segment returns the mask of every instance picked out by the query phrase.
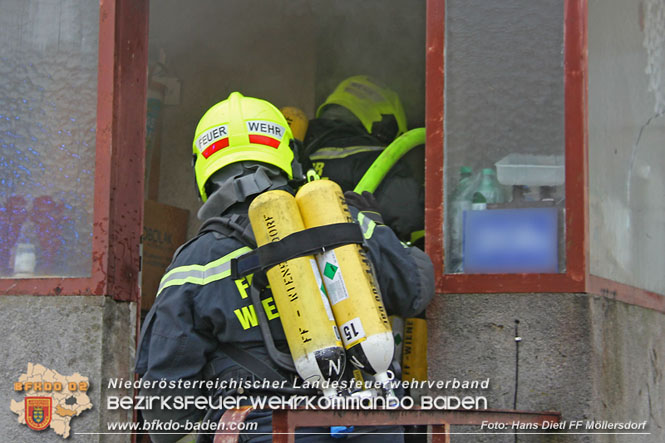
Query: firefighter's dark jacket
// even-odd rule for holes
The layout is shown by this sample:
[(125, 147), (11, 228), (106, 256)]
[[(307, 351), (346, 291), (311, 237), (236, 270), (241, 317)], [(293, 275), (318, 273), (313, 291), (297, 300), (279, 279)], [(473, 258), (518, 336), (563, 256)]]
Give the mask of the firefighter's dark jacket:
[[(225, 377), (239, 367), (230, 359), (224, 359), (218, 343), (232, 343), (247, 350), (268, 364), (272, 364), (265, 348), (254, 308), (249, 297), (250, 282), (246, 279), (232, 280), (230, 276), (230, 260), (251, 250), (248, 246), (233, 238), (223, 236), (216, 232), (207, 232), (182, 249), (168, 268), (161, 282), (155, 303), (145, 318), (138, 350), (136, 371), (145, 380), (203, 380), (206, 366), (212, 359), (222, 362), (215, 365), (216, 377)], [(363, 231), (369, 256), (375, 266), (384, 303), (388, 313), (408, 317), (422, 312), (433, 296), (433, 269), (429, 257), (417, 248), (404, 246), (388, 226), (378, 225), (352, 207), (352, 212), (359, 222)], [(272, 294), (267, 289), (262, 296), (262, 302), (275, 341), (285, 343), (285, 337)], [(155, 410), (143, 412), (146, 419), (199, 420), (205, 411), (176, 411)], [(210, 395), (205, 390), (190, 390), (186, 395)]]
[[(305, 141), (305, 154), (312, 166), (321, 177), (329, 178), (339, 184), (343, 191), (353, 190), (377, 157), (383, 152), (385, 145), (367, 133), (362, 125), (321, 118), (311, 120)], [(424, 178), (418, 170), (412, 170), (403, 158), (392, 167), (375, 192), (376, 199), (384, 220), (402, 239), (407, 240), (414, 231), (422, 230), (424, 226)], [(422, 149), (418, 155), (422, 155)]]

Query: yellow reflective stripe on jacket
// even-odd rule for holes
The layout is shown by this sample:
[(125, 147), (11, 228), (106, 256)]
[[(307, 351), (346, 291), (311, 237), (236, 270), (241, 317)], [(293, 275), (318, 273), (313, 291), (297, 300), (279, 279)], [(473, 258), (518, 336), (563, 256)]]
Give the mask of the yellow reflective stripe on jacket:
[(367, 217), (360, 211), (357, 218), (362, 230), (364, 238), (367, 239), (371, 238), (374, 230), (377, 224), (372, 220), (368, 217)]
[(360, 153), (376, 151), (383, 151), (386, 147), (378, 146), (351, 146), (342, 148), (336, 147), (326, 147), (318, 150), (310, 156), (310, 160), (314, 161), (318, 160), (337, 159), (343, 158)]
[(230, 260), (251, 251), (250, 247), (242, 247), (234, 251), (205, 265), (189, 265), (174, 268), (164, 275), (160, 282), (157, 296), (166, 288), (171, 286), (182, 285), (188, 283), (203, 285), (222, 279), (230, 275)]

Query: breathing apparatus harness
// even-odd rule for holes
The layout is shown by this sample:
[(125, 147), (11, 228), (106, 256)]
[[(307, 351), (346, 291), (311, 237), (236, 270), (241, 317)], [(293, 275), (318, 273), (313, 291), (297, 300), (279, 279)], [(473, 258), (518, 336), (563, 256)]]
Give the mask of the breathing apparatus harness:
[[(255, 273), (250, 290), (250, 298), (258, 317), (259, 326), (267, 349), (271, 358), (277, 366), (290, 372), (296, 371), (290, 354), (280, 351), (276, 347), (269, 328), (267, 317), (260, 301), (260, 295), (267, 285), (265, 271), (282, 262), (295, 258), (323, 252), (346, 244), (355, 243), (362, 244), (364, 240), (360, 226), (355, 223), (339, 223), (307, 229), (292, 234), (279, 241), (266, 244), (258, 248), (248, 218), (237, 214), (210, 217), (203, 223), (195, 239), (208, 232), (216, 232), (222, 235), (234, 238), (254, 250), (242, 256), (231, 260), (231, 278), (235, 280)], [(425, 128), (419, 128), (405, 132), (387, 147), (368, 170), (354, 191), (359, 194), (365, 191), (373, 192), (393, 165), (414, 147), (423, 143), (425, 138)], [(235, 357), (247, 351), (231, 349), (228, 353), (223, 350), (228, 356), (255, 375), (272, 380), (284, 380), (271, 368), (272, 375), (246, 359), (240, 362)], [(305, 181), (298, 159), (300, 150), (294, 145), (294, 171), (293, 178), (296, 185)], [(176, 256), (181, 249), (194, 240), (194, 238), (176, 251)], [(268, 367), (256, 359), (262, 366)]]
[[(209, 232), (232, 238), (254, 249), (249, 253), (231, 260), (231, 279), (235, 280), (254, 273), (250, 290), (250, 298), (258, 319), (258, 323), (268, 354), (273, 362), (281, 369), (295, 376), (296, 370), (290, 353), (280, 351), (275, 344), (261, 300), (261, 293), (266, 289), (267, 283), (265, 271), (281, 262), (346, 244), (363, 242), (363, 237), (360, 227), (354, 223), (343, 223), (300, 231), (278, 241), (257, 248), (248, 217), (237, 214), (208, 218), (202, 225), (195, 237), (183, 245), (175, 252), (174, 259), (184, 247)], [(286, 376), (250, 353), (232, 343), (219, 343), (219, 348), (224, 355), (209, 362), (204, 368), (203, 373), (206, 378), (212, 379), (220, 375), (219, 366), (226, 356), (244, 370), (256, 377), (283, 386), (288, 380)], [(287, 395), (315, 395), (317, 390), (306, 388), (280, 387), (270, 391), (276, 394)], [(215, 409), (209, 409), (202, 421), (217, 420), (219, 411)], [(240, 394), (245, 393), (234, 390), (226, 392), (218, 391), (214, 396)]]
[[(292, 356), (288, 353), (280, 351), (275, 344), (261, 300), (261, 294), (268, 284), (265, 271), (278, 264), (294, 258), (322, 252), (351, 243), (364, 244), (364, 238), (360, 226), (355, 223), (338, 223), (307, 229), (293, 233), (276, 242), (268, 243), (258, 248), (248, 218), (237, 213), (218, 217), (211, 217), (205, 220), (196, 237), (176, 251), (176, 256), (181, 249), (198, 237), (210, 232), (233, 238), (254, 250), (231, 261), (231, 278), (235, 280), (254, 273), (250, 290), (250, 299), (256, 313), (260, 330), (268, 353), (272, 361), (281, 369), (295, 375), (296, 371)], [(355, 192), (361, 193), (366, 190), (374, 191), (392, 165), (414, 146), (424, 142), (424, 128), (408, 132), (396, 140), (381, 155), (356, 187)], [(254, 356), (249, 352), (230, 343), (220, 343), (220, 349), (224, 355), (251, 374), (265, 380), (282, 382), (288, 380), (284, 375)], [(281, 388), (274, 392), (289, 395), (311, 395), (317, 392), (313, 389), (299, 388)], [(298, 160), (299, 149), (293, 149), (295, 156), (293, 164), (299, 166), (294, 169), (293, 179), (305, 181)], [(204, 370), (206, 377), (212, 378), (218, 375), (215, 359), (207, 364)], [(211, 420), (218, 411), (210, 409), (203, 420)]]
[[(261, 293), (267, 286), (265, 271), (280, 263), (291, 259), (325, 251), (347, 244), (355, 243), (362, 244), (364, 240), (360, 226), (355, 223), (340, 223), (308, 229), (294, 233), (277, 242), (270, 243), (257, 248), (248, 217), (237, 214), (208, 218), (200, 228), (196, 236), (176, 250), (174, 258), (186, 247), (203, 235), (211, 232), (233, 238), (247, 246), (253, 248), (251, 252), (231, 260), (231, 273), (230, 278), (234, 280), (254, 274), (250, 288), (250, 299), (257, 314), (259, 327), (269, 356), (278, 367), (292, 373), (296, 372), (291, 354), (280, 351), (275, 344), (261, 300)], [(220, 348), (224, 354), (244, 369), (256, 376), (267, 380), (283, 382), (287, 378), (246, 351), (230, 343), (220, 343)], [(212, 360), (203, 371), (207, 377), (217, 376), (216, 361)], [(312, 390), (285, 388), (280, 391), (286, 394), (295, 394), (312, 393)]]

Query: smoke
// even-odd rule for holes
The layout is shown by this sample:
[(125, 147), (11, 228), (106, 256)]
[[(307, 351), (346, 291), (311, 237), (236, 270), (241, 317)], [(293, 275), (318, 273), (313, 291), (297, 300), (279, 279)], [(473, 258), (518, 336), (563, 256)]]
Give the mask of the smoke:
[(349, 0), (332, 2), (324, 0), (313, 0), (312, 9), (316, 23), (316, 103), (322, 103), (340, 81), (352, 75), (364, 74), (374, 77), (398, 93), (404, 106), (410, 128), (424, 126), (425, 70), (425, 2), (409, 2), (374, 0), (360, 2)]
[(422, 126), (424, 122), (425, 81), (425, 1), (407, 2), (396, 0), (340, 0), (332, 2), (321, 0), (191, 0), (184, 9), (182, 0), (151, 1), (149, 47), (150, 58), (156, 61), (162, 48), (166, 56), (166, 67), (169, 73), (182, 81), (182, 101), (178, 106), (165, 106), (162, 137), (162, 177), (171, 177), (160, 184), (159, 201), (191, 210), (189, 235), (196, 233), (198, 222), (194, 217), (199, 204), (193, 196), (193, 190), (190, 162), (192, 137), (198, 120), (209, 107), (225, 98), (233, 91), (269, 100), (278, 107), (293, 106), (301, 108), (309, 118), (313, 118), (316, 108), (342, 79), (355, 74), (372, 75), (399, 93), (411, 126)]

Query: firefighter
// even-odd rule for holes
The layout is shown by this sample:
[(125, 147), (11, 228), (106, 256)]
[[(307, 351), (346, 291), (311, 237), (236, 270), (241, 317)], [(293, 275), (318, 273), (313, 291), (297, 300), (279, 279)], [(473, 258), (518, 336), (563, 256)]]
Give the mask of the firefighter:
[[(396, 93), (368, 76), (357, 75), (343, 80), (319, 107), (315, 118), (310, 122), (304, 143), (304, 153), (319, 176), (335, 181), (346, 191), (353, 190), (368, 169), (389, 143), (407, 130), (407, 121), (400, 99)], [(376, 191), (376, 202), (385, 222), (405, 241), (420, 238), (424, 227), (424, 192), (422, 168), (411, 169), (407, 161), (401, 161), (394, 166)]]
[[(197, 236), (179, 248), (161, 281), (156, 299), (143, 324), (137, 357), (136, 370), (144, 382), (165, 381), (141, 389), (141, 395), (172, 399), (178, 396), (226, 396), (242, 393), (242, 389), (210, 390), (202, 381), (260, 379), (265, 373), (293, 381), (294, 374), (288, 374), (271, 360), (261, 332), (258, 318), (249, 296), (253, 279), (249, 277), (232, 280), (229, 268), (231, 259), (256, 248), (247, 214), (250, 203), (258, 194), (277, 189), (294, 193), (290, 183), (299, 167), (294, 158), (292, 134), (283, 115), (271, 103), (232, 92), (228, 98), (209, 109), (197, 125), (193, 145), (193, 163), (198, 193), (203, 203), (197, 215), (204, 223)], [(433, 295), (433, 269), (430, 259), (418, 248), (404, 248), (390, 228), (366, 220), (363, 225), (369, 256), (376, 269), (384, 303), (388, 312), (406, 316), (422, 311)], [(142, 412), (145, 421), (176, 422), (184, 425), (205, 419), (206, 411), (194, 407), (169, 409), (157, 402)], [(285, 348), (285, 336), (271, 292), (267, 287), (261, 294), (261, 303), (275, 343), (281, 350)], [(246, 420), (259, 423), (258, 432), (271, 432), (271, 412), (254, 410)], [(328, 441), (327, 428), (303, 428), (298, 441)], [(179, 435), (152, 433), (154, 442), (195, 441), (195, 436), (183, 436), (186, 431)], [(250, 435), (242, 437), (252, 441), (271, 441), (271, 435)], [(390, 427), (396, 434), (385, 437), (387, 441), (402, 441), (399, 427)], [(365, 436), (368, 442), (384, 436)], [(258, 392), (257, 395), (269, 395), (273, 392)], [(206, 441), (202, 433), (197, 441)]]

